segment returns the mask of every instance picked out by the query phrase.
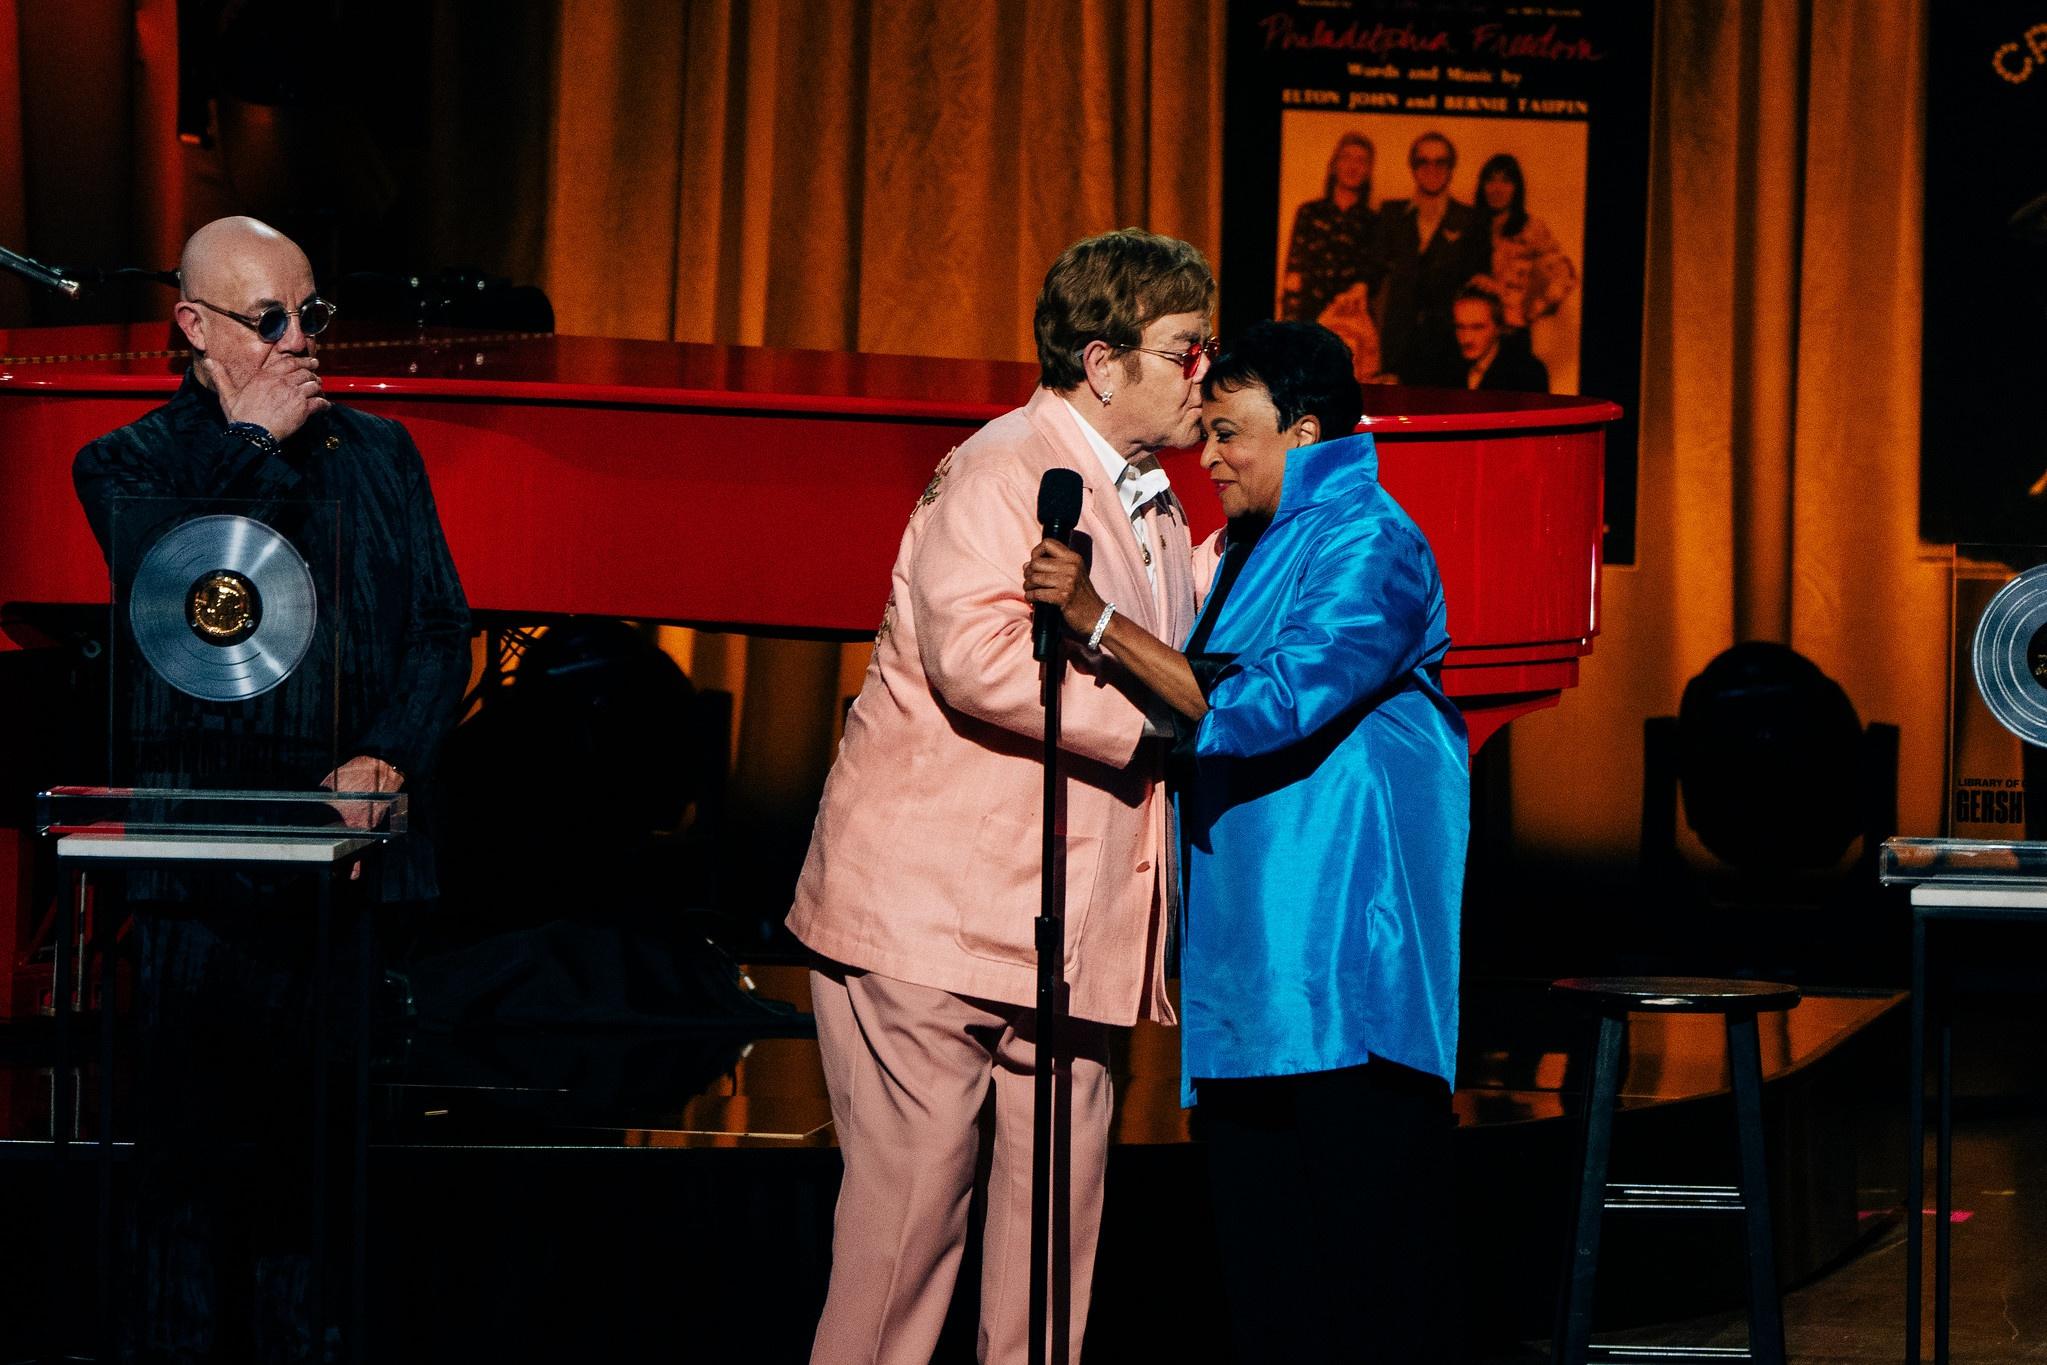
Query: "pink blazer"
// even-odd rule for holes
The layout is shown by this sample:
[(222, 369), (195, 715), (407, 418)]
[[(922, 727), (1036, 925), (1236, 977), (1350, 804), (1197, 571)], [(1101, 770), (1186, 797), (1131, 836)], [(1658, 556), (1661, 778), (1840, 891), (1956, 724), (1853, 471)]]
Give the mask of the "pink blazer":
[[(1091, 539), (1091, 581), (1129, 619), (1176, 646), (1193, 624), (1192, 554), (1184, 511), (1170, 496), (1151, 520), (1159, 539), (1154, 592), (1121, 504), (1060, 395), (1041, 388), (1024, 407), (992, 421), (942, 460), (903, 533), (876, 647), (829, 776), (788, 925), (810, 949), (849, 966), (958, 994), (1019, 1005), (1035, 1002), (1033, 923), (1039, 909), (1043, 714), (1022, 570), (1040, 535), (1035, 499), (1043, 471), (1062, 466), (1079, 472), (1088, 490), (1074, 540)], [(1163, 980), (1169, 819), (1159, 780), (1163, 743), (1143, 738), (1147, 692), (1107, 656), (1090, 657), (1069, 637), (1062, 697), (1062, 743), (1066, 796), (1066, 976), (1074, 1016), (1127, 1025), (1141, 1015), (1172, 1023)]]

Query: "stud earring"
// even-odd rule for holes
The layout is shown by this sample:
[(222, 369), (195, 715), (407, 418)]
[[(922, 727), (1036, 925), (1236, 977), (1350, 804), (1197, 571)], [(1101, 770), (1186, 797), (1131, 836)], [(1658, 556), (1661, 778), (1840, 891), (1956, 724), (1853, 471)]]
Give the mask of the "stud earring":
[(1101, 392), (1097, 395), (1102, 405), (1106, 407), (1110, 404), (1113, 397), (1113, 390), (1107, 390)]

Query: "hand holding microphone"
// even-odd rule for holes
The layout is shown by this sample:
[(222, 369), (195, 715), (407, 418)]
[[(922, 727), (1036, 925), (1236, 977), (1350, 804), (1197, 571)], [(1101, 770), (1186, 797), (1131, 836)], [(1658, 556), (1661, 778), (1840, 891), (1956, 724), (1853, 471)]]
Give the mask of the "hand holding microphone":
[[(1064, 547), (1076, 526), (1082, 505), (1084, 489), (1081, 477), (1075, 470), (1054, 467), (1042, 475), (1038, 498), (1038, 513), (1044, 540)], [(1042, 661), (1051, 656), (1057, 641), (1061, 621), (1060, 598), (1041, 596), (1031, 586), (1030, 576), (1038, 561), (1035, 554), (1032, 563), (1026, 570), (1027, 595), (1034, 601), (1033, 658)]]
[(1077, 552), (1060, 542), (1048, 539), (1040, 542), (1024, 569), (1025, 596), (1035, 604), (1038, 611), (1053, 610), (1076, 635), (1087, 636), (1100, 619), (1106, 604), (1092, 584), (1081, 556)]

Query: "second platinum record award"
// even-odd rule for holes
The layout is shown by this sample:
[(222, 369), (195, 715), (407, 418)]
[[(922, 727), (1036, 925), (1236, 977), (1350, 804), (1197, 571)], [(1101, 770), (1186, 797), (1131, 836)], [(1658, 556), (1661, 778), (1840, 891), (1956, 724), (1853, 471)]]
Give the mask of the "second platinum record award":
[(1980, 696), (1996, 720), (2028, 744), (2047, 747), (2047, 565), (2039, 565), (2015, 577), (1993, 597), (1979, 619), (1973, 646), (1973, 669)]
[(185, 694), (207, 701), (232, 702), (259, 696), (283, 683), (302, 662), (313, 638), (318, 614), (314, 580), (308, 565), (289, 541), (264, 523), (239, 515), (209, 515), (184, 522), (155, 541), (136, 570), (130, 592), (129, 623), (140, 652), (162, 680)]

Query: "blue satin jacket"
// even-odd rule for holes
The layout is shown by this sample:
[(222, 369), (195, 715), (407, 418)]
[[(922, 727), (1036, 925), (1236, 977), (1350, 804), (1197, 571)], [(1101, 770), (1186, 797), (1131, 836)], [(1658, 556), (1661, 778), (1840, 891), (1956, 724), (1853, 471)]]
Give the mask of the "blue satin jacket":
[(1439, 687), (1438, 668), (1450, 643), (1436, 562), (1421, 531), (1378, 483), (1374, 438), (1363, 434), (1289, 451), (1279, 510), (1244, 562), (1196, 666), (1211, 708), (1194, 732), (1192, 773), (1176, 793), (1183, 852), (1182, 1017), (1184, 1099), (1193, 1104), (1200, 1079), (1295, 1074), (1359, 1065), (1374, 1055), (1454, 1081), (1461, 894), (1469, 821), (1469, 765), (1465, 723)]

